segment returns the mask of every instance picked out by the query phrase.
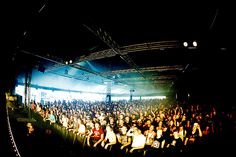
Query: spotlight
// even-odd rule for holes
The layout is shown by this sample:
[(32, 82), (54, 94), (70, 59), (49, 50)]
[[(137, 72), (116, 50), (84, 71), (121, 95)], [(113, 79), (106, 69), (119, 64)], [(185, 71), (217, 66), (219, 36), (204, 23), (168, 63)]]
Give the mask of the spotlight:
[(68, 65), (68, 61), (65, 61), (65, 64)]
[(188, 46), (188, 43), (187, 42), (183, 42), (183, 46), (186, 47)]
[(197, 47), (197, 42), (195, 41), (193, 41), (193, 46), (196, 47)]
[(69, 60), (70, 65), (73, 61), (71, 60)]

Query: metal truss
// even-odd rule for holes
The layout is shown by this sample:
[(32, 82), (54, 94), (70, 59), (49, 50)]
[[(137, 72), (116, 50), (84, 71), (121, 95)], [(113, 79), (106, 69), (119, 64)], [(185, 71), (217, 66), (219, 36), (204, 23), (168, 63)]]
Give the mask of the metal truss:
[(146, 81), (144, 80), (149, 81), (151, 81), (155, 80), (153, 81), (158, 80), (171, 80), (176, 79), (177, 76), (175, 75), (171, 75), (165, 76), (167, 75), (163, 76), (160, 76), (156, 77), (158, 76), (152, 77), (148, 77), (145, 79), (141, 77), (135, 77), (123, 78), (117, 79), (120, 81)]
[[(128, 55), (126, 54), (137, 52), (144, 51), (161, 50), (175, 48), (180, 48), (180, 44), (179, 41), (174, 40), (172, 41), (167, 41), (153, 42), (137, 44), (120, 47), (119, 48), (119, 54), (122, 55)], [(100, 51), (92, 53), (88, 55), (83, 55), (76, 59), (76, 62), (88, 61), (100, 59), (111, 57), (113, 57), (117, 55), (118, 54), (114, 52), (113, 49), (108, 49), (106, 50)]]
[[(179, 41), (174, 40), (172, 41), (167, 41), (153, 42), (136, 44), (120, 47), (119, 46), (119, 50), (120, 54), (124, 57), (122, 58), (125, 59), (133, 64), (132, 61), (129, 60), (130, 57), (127, 58), (126, 56), (130, 53), (132, 53), (144, 51), (160, 50), (167, 49), (175, 48), (179, 48), (181, 44), (180, 45)], [(75, 59), (73, 64), (76, 64), (80, 62), (86, 61), (90, 61), (95, 60), (106, 58), (113, 57), (117, 55), (113, 49), (107, 49), (105, 50), (99, 51), (85, 55), (80, 56)], [(52, 71), (63, 66), (60, 64), (55, 64), (55, 65), (51, 67), (46, 69), (46, 71)], [(144, 69), (138, 68), (142, 71)], [(135, 73), (135, 69), (133, 67), (134, 71)]]
[[(174, 71), (182, 71), (184, 67), (181, 65), (174, 65), (172, 66), (163, 66), (149, 67), (141, 68), (139, 69), (143, 72), (156, 72), (169, 71), (173, 70)], [(117, 70), (100, 73), (104, 76), (110, 76), (118, 74), (132, 73), (135, 72), (135, 69), (125, 69), (121, 70)]]
[(84, 24), (85, 27), (95, 35), (100, 38), (103, 42), (111, 48), (114, 54), (120, 56), (120, 58), (124, 60), (128, 65), (136, 70), (141, 76), (145, 78), (145, 77), (142, 72), (132, 59), (126, 54), (123, 54), (120, 49), (118, 44), (114, 41), (108, 33), (100, 28), (96, 28), (90, 27)]
[(173, 81), (169, 80), (156, 80), (146, 81), (138, 80), (140, 81), (135, 81), (127, 82), (127, 85), (150, 85), (148, 84), (154, 85), (163, 84), (167, 84), (167, 85), (171, 83)]

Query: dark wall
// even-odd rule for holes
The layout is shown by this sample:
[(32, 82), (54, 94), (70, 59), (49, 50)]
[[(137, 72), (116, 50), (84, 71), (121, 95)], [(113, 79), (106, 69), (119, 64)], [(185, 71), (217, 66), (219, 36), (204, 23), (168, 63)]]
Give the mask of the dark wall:
[[(177, 80), (175, 87), (176, 91), (178, 94), (179, 99), (184, 100), (188, 100), (194, 102), (200, 102), (217, 103), (227, 105), (231, 107), (234, 100), (235, 80), (235, 63), (233, 55), (233, 50), (229, 50), (227, 51), (216, 51), (203, 55), (204, 54), (199, 55), (197, 59), (195, 59), (195, 63), (193, 62), (191, 67)], [(193, 69), (196, 64), (198, 67), (197, 69)], [(188, 98), (188, 92), (191, 95)], [(206, 53), (205, 51), (201, 53)]]

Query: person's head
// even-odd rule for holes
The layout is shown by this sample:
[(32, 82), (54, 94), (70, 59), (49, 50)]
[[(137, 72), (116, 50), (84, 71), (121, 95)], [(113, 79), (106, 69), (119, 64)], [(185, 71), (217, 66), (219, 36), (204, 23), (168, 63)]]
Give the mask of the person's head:
[(173, 120), (176, 120), (176, 115), (173, 115), (172, 119), (173, 117)]
[(191, 127), (191, 123), (188, 119), (187, 123), (186, 127), (187, 125), (187, 128)]
[(123, 120), (124, 116), (123, 114), (120, 114), (119, 117), (120, 120)]
[(169, 125), (171, 126), (175, 125), (174, 124), (173, 120), (170, 120)]
[(109, 117), (109, 123), (113, 124), (114, 122), (114, 118), (113, 117)]
[(186, 116), (185, 113), (182, 117), (182, 121), (185, 121), (186, 120)]
[(125, 118), (126, 123), (127, 121), (128, 123), (130, 119), (127, 115)]
[(121, 129), (121, 133), (124, 135), (126, 135), (127, 131), (127, 127), (125, 126), (124, 125)]
[(134, 121), (136, 118), (135, 114), (132, 114), (131, 116)]
[(28, 128), (33, 126), (32, 125), (31, 123), (27, 123), (27, 125), (26, 125)]
[(178, 139), (179, 137), (179, 135), (177, 131), (176, 131), (174, 132), (173, 133), (174, 139)]
[(179, 131), (183, 131), (184, 130), (183, 125), (180, 125), (179, 127)]
[(166, 130), (167, 132), (167, 128), (168, 129), (166, 125), (164, 125), (163, 128), (164, 133)]
[(124, 121), (125, 120), (121, 119), (117, 122), (119, 122), (119, 126), (123, 126), (124, 125)]
[(97, 121), (95, 124), (95, 129), (99, 129), (100, 127), (100, 125)]
[(158, 116), (155, 118), (156, 122), (160, 122), (160, 120), (161, 120), (159, 116)]
[(138, 135), (138, 130), (140, 130), (136, 127), (133, 127), (133, 131), (134, 135)]
[(193, 125), (193, 129), (196, 129), (200, 126), (199, 125), (196, 121)]
[(147, 120), (146, 123), (148, 125), (152, 124), (151, 123), (151, 120)]
[(154, 125), (151, 125), (149, 128), (150, 131), (153, 131), (154, 129)]

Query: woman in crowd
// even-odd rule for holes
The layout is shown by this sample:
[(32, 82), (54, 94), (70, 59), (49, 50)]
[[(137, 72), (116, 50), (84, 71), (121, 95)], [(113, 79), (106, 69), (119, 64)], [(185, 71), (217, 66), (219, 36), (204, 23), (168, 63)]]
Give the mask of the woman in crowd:
[(116, 136), (114, 132), (110, 126), (108, 124), (106, 127), (106, 132), (105, 139), (102, 141), (101, 146), (105, 148), (103, 149), (108, 149), (108, 147), (116, 144), (117, 140), (116, 141)]

